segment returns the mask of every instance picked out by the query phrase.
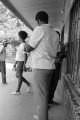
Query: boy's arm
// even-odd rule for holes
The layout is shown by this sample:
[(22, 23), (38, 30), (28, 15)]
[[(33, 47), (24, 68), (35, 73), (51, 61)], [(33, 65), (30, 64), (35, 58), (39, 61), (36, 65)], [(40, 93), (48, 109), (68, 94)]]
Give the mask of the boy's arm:
[(15, 64), (14, 62), (12, 70), (15, 71), (16, 69), (17, 60), (16, 62), (15, 60)]
[(17, 62), (16, 60), (13, 66), (14, 67), (16, 67)]
[(25, 52), (25, 57), (24, 61), (23, 70), (24, 71), (26, 72), (26, 68), (27, 56), (27, 52)]
[(25, 65), (27, 61), (27, 52), (25, 52), (25, 56), (24, 63)]

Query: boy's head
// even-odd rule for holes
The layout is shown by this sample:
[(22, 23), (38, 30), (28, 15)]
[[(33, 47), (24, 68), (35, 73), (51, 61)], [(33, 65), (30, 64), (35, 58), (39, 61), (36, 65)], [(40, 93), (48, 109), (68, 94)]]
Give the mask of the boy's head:
[(25, 40), (28, 36), (28, 34), (24, 31), (19, 31), (18, 33), (19, 37), (23, 40), (24, 43), (25, 41)]

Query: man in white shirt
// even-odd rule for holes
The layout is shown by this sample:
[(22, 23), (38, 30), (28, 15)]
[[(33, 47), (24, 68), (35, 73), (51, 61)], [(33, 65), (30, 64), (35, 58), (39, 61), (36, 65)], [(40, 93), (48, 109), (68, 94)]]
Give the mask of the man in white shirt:
[(2, 81), (3, 85), (7, 85), (6, 78), (6, 66), (5, 62), (6, 54), (6, 49), (8, 42), (5, 40), (4, 39), (0, 46), (0, 70), (2, 78)]
[(55, 69), (55, 65), (54, 63), (56, 55), (57, 49), (59, 43), (59, 39), (57, 33), (54, 31), (52, 26), (48, 24), (48, 14), (46, 12), (42, 11), (41, 11), (37, 13), (35, 19), (38, 25), (34, 30), (30, 39), (28, 42), (27, 47), (26, 45), (27, 51), (27, 52), (31, 52), (32, 60), (33, 79), (34, 85), (34, 94), (35, 98), (36, 112), (37, 115), (34, 115), (34, 118), (38, 120), (38, 119), (41, 120), (48, 120), (48, 96), (50, 83), (50, 79), (49, 79), (51, 74), (52, 74), (53, 69)]

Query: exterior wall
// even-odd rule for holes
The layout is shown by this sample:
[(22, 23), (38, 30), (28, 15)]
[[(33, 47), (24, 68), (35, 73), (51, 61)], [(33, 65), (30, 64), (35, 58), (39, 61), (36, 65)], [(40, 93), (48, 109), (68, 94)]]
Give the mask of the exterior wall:
[(65, 4), (64, 8), (65, 6), (64, 11), (64, 21), (65, 23), (69, 15), (70, 11), (71, 8), (75, 0), (65, 0)]
[(65, 26), (64, 33), (64, 42), (68, 42), (68, 39), (69, 27), (70, 13), (70, 11), (75, 0), (65, 0), (65, 4), (64, 13), (64, 22)]
[[(64, 73), (62, 80), (63, 79), (64, 88), (63, 97), (63, 101), (66, 112), (66, 120), (80, 120), (80, 85), (79, 87), (80, 82), (78, 78), (75, 77), (75, 80), (72, 79), (74, 79), (73, 77), (75, 73), (73, 74), (74, 73), (69, 73), (68, 62), (68, 56), (65, 63), (64, 62), (66, 71), (65, 74), (63, 70), (62, 72)], [(64, 43), (69, 43), (71, 39), (69, 37), (69, 32), (71, 31), (70, 24), (70, 13), (72, 6), (73, 8), (74, 1), (75, 3), (79, 0), (66, 0), (65, 8), (64, 19), (64, 27), (65, 25), (64, 30)], [(75, 41), (72, 42), (75, 42), (79, 45), (80, 44), (79, 40), (80, 42), (80, 38), (77, 39), (76, 37)], [(75, 52), (75, 53), (73, 51), (73, 58), (74, 60), (74, 55), (76, 53), (77, 55), (77, 52)], [(77, 61), (78, 65), (80, 65), (80, 61)], [(70, 56), (71, 54), (72, 53), (67, 54)], [(77, 27), (78, 27), (79, 30), (79, 28), (79, 23)], [(76, 45), (73, 43), (75, 48)], [(77, 46), (75, 50), (76, 51), (77, 51)], [(80, 31), (79, 31), (79, 35), (80, 35)], [(67, 48), (70, 49), (70, 47)], [(77, 70), (78, 69), (74, 70), (77, 71)], [(80, 53), (79, 50), (78, 52)], [(74, 68), (76, 65), (75, 63), (75, 65)], [(73, 76), (70, 75), (72, 74)], [(80, 73), (79, 76), (80, 78)], [(78, 55), (77, 57), (79, 57)], [(78, 90), (79, 88), (79, 92)], [(74, 30), (75, 32), (75, 29)], [(64, 68), (64, 65), (63, 66)], [(77, 74), (78, 76), (78, 73)]]

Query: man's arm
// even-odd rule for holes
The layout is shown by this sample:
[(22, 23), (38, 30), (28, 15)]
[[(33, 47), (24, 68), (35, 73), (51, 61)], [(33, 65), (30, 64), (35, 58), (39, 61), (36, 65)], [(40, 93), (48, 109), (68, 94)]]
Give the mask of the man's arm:
[(28, 44), (26, 44), (26, 50), (28, 53), (32, 51), (33, 50), (35, 49)]
[(28, 42), (26, 46), (27, 52), (30, 52), (35, 49), (42, 39), (44, 35), (42, 28), (43, 27), (37, 26), (34, 30), (31, 36), (29, 41)]

